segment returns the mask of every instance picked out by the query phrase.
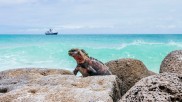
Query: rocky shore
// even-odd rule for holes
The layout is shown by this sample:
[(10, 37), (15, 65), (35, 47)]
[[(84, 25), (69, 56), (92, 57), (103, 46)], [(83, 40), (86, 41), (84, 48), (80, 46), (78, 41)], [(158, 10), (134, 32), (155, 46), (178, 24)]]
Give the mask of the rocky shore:
[(145, 65), (140, 61), (136, 59), (127, 58), (110, 61), (105, 64), (110, 68), (113, 75), (103, 76), (96, 76), (82, 77), (74, 76), (71, 71), (60, 69), (51, 69), (47, 68), (43, 69), (39, 68), (25, 68), (9, 70), (4, 71), (0, 72), (0, 102), (182, 102), (182, 50), (178, 50), (172, 52), (165, 57), (161, 64), (159, 74), (149, 71)]

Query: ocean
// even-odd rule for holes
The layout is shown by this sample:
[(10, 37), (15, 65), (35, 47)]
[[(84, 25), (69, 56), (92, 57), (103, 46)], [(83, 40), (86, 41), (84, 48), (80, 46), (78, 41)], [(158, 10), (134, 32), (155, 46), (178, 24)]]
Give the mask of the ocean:
[(74, 34), (73, 35), (69, 34), (51, 35), (45, 36), (47, 35), (28, 35), (30, 34), (24, 35), (5, 35), (0, 34), (0, 71), (9, 69), (22, 68), (47, 68), (66, 69), (71, 71), (75, 69), (76, 64), (75, 60), (68, 55), (68, 51), (72, 48), (78, 48), (83, 49), (91, 56), (105, 63), (109, 61), (114, 60), (125, 58), (132, 58), (140, 60), (145, 64), (148, 69), (154, 72), (158, 73), (159, 71), (160, 65), (165, 56), (172, 51), (177, 50), (182, 50), (182, 35), (178, 34), (119, 34), (109, 34), (105, 35), (101, 34), (96, 35), (92, 34), (82, 34), (78, 35)]

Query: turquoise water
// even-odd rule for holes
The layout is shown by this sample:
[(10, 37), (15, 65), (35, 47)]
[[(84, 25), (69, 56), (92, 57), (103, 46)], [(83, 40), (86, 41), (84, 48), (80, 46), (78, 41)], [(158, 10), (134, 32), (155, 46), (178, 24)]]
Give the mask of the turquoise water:
[(128, 35), (59, 35), (55, 36), (37, 35), (0, 35), (0, 71), (8, 69), (21, 68), (41, 67), (42, 68), (54, 68), (67, 69), (71, 71), (75, 68), (76, 62), (72, 58), (68, 56), (67, 51), (72, 48), (80, 48), (84, 49), (88, 52), (90, 56), (97, 58), (103, 62), (107, 62), (111, 60), (119, 59), (124, 58), (133, 58), (141, 60), (145, 64), (147, 68), (155, 72), (158, 72), (161, 63), (164, 57), (170, 52), (174, 50), (182, 50), (182, 35), (151, 35), (153, 34), (147, 35), (134, 35)]

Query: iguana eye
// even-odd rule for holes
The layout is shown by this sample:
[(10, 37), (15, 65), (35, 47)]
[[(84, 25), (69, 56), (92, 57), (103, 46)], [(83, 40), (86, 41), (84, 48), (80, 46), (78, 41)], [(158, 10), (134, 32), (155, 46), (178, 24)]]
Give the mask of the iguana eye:
[(75, 52), (77, 50), (73, 49), (68, 52)]
[(77, 50), (73, 49), (72, 49), (68, 51), (68, 54), (71, 56), (77, 54)]
[(74, 54), (78, 54), (78, 52), (76, 51), (74, 52), (72, 53)]

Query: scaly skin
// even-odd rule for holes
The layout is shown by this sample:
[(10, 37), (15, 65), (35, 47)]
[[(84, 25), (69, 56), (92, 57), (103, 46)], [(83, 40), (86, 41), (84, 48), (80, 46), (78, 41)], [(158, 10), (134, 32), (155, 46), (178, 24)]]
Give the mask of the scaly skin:
[(74, 70), (73, 72), (76, 76), (79, 70), (80, 72), (81, 73), (83, 77), (91, 76), (100, 75), (111, 75), (111, 72), (110, 72), (108, 67), (100, 61), (94, 58), (88, 56), (88, 55), (84, 50), (76, 49), (78, 48), (69, 50), (68, 54), (73, 57), (76, 61), (77, 62), (77, 66)]

